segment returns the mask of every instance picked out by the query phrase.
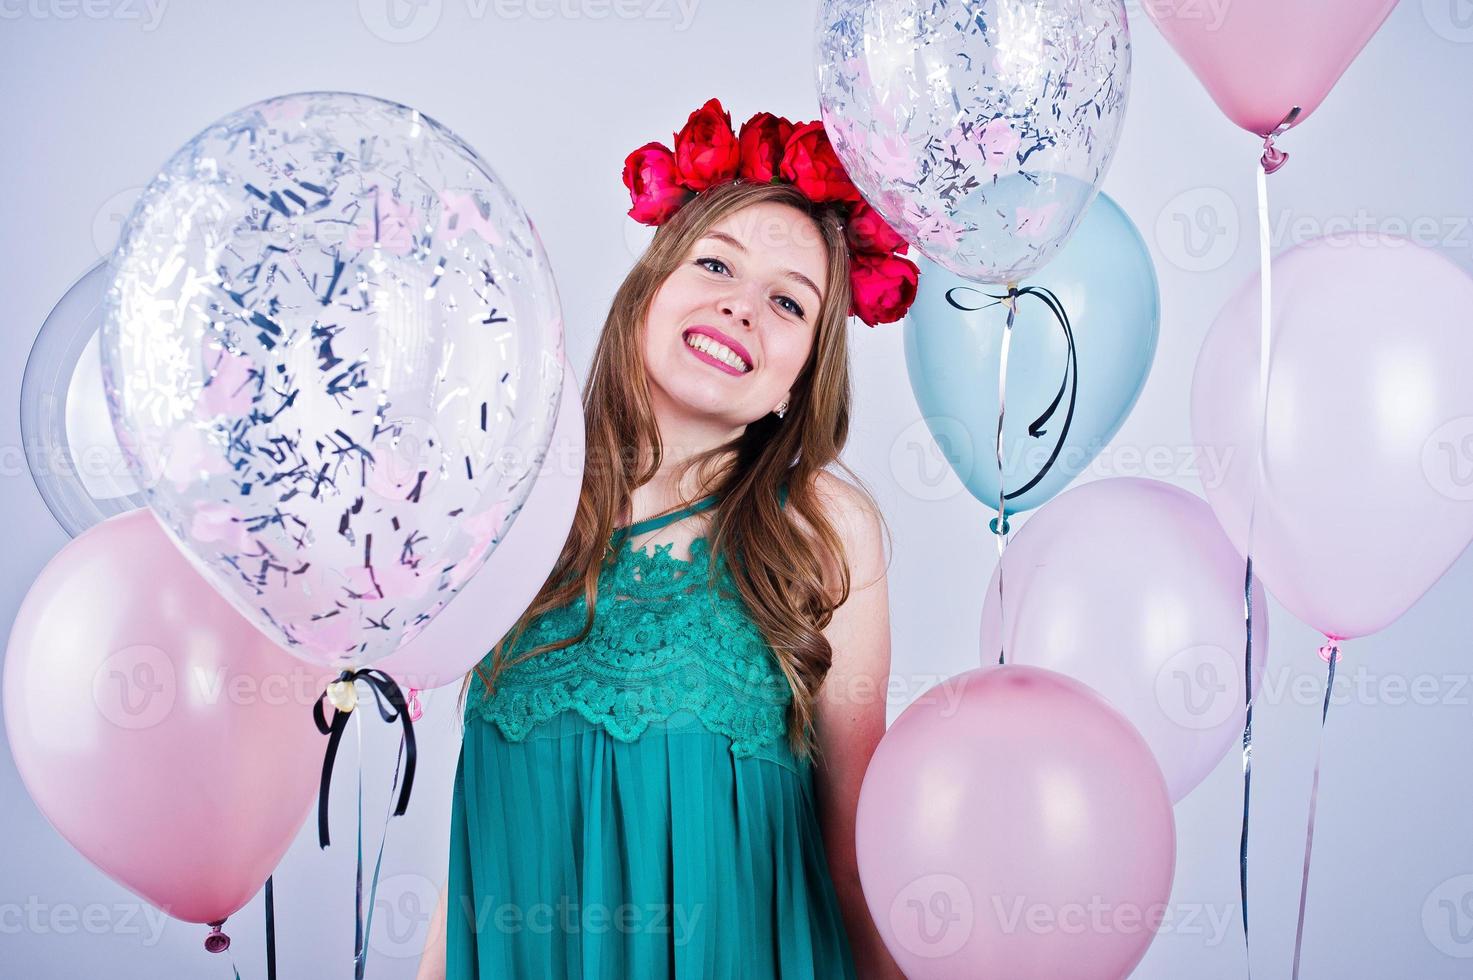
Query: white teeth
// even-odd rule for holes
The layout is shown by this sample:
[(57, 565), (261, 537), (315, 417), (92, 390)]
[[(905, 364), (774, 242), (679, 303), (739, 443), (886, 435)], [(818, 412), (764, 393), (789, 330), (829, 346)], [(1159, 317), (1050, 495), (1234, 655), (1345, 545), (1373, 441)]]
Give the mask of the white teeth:
[(745, 372), (751, 369), (743, 359), (728, 347), (703, 334), (689, 334), (686, 339), (687, 345), (706, 353), (731, 366)]

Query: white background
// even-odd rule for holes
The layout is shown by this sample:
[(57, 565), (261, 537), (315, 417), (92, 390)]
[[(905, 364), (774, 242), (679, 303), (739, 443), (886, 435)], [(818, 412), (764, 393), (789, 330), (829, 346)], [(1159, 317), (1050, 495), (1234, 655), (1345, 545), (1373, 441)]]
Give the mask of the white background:
[[(813, 119), (812, 2), (735, 0), (449, 0), (234, 4), (155, 0), (0, 0), (0, 290), (7, 319), (0, 333), (0, 510), (6, 526), (0, 617), (7, 628), (31, 580), (64, 542), (25, 470), (15, 409), (25, 357), (42, 319), (68, 286), (110, 247), (133, 196), (174, 148), (222, 113), (271, 95), (306, 89), (358, 90), (414, 105), (460, 133), (490, 161), (536, 221), (560, 282), (571, 360), (582, 376), (613, 292), (646, 236), (629, 218), (620, 168), (630, 149), (669, 136), (705, 98), (721, 97), (738, 123), (758, 109)], [(1354, 683), (1330, 711), (1303, 976), (1466, 978), (1473, 964), (1473, 800), (1466, 745), (1473, 736), (1472, 560), (1465, 557), (1417, 608), (1378, 637), (1347, 645), (1341, 674)], [(1154, 371), (1132, 416), (1090, 477), (1149, 475), (1201, 491), (1189, 464), (1188, 394), (1194, 358), (1215, 310), (1255, 267), (1254, 140), (1228, 123), (1151, 25), (1132, 7), (1135, 64), (1126, 127), (1105, 188), (1132, 216), (1151, 245), (1164, 293), (1161, 338)], [(1293, 159), (1271, 182), (1276, 249), (1336, 227), (1411, 231), (1473, 270), (1473, 136), (1473, 8), (1467, 0), (1404, 0), (1313, 119), (1281, 142)], [(975, 665), (981, 596), (996, 559), (983, 508), (947, 477), (931, 447), (905, 378), (900, 330), (853, 323), (856, 423), (847, 458), (874, 488), (896, 537), (892, 576), (896, 713), (933, 682)], [(230, 977), (229, 963), (200, 949), (205, 929), (170, 921), (155, 929), (140, 902), (99, 874), (52, 830), (24, 791), (8, 753), (0, 753), (0, 945), (6, 977)], [(1252, 889), (1255, 973), (1288, 976), (1322, 669), (1312, 632), (1274, 608), (1269, 691), (1257, 716)], [(1179, 856), (1171, 919), (1135, 975), (1144, 978), (1246, 976), (1236, 899), (1240, 764), (1235, 754), (1177, 808)], [(369, 975), (410, 978), (444, 867), (458, 734), (452, 692), (429, 701), (414, 806), (391, 826)], [(276, 874), (282, 977), (352, 976), (352, 740), (339, 759), (332, 849), (320, 853), (309, 821)], [(370, 842), (383, 824), (393, 744), (388, 729), (366, 717)], [(263, 976), (260, 897), (229, 922), (236, 961), (247, 980)], [(1406, 692), (1420, 677), (1434, 678), (1432, 703), (1414, 704)], [(1396, 502), (1387, 501), (1384, 525), (1364, 528), (1365, 535), (1396, 534)], [(1395, 283), (1346, 283), (1346, 289), (1394, 289)], [(1462, 906), (1450, 919), (1439, 900)]]

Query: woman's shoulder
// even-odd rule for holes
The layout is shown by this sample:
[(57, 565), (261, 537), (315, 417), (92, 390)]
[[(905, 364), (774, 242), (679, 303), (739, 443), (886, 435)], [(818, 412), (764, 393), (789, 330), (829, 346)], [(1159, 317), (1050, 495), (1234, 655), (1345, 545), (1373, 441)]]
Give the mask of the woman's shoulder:
[(813, 475), (811, 489), (825, 516), (842, 543), (844, 555), (856, 588), (885, 574), (885, 525), (876, 502), (867, 489), (826, 468)]
[(871, 523), (879, 524), (878, 507), (872, 496), (866, 489), (831, 470), (825, 469), (817, 472), (810, 481), (814, 495), (824, 507), (826, 516), (837, 525), (842, 524), (859, 527)]

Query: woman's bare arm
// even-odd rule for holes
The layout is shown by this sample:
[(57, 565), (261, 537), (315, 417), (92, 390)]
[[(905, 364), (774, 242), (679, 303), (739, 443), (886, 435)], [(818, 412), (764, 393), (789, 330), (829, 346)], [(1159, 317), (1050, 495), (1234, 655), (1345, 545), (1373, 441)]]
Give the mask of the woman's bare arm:
[(861, 889), (855, 844), (855, 822), (859, 792), (871, 757), (885, 731), (891, 648), (886, 566), (880, 520), (867, 499), (840, 480), (824, 475), (817, 486), (832, 502), (829, 514), (844, 543), (851, 574), (851, 593), (824, 631), (833, 649), (832, 665), (818, 696), (815, 728), (821, 759), (815, 773), (825, 848), (860, 980), (904, 980), (904, 976), (882, 942)]
[(416, 980), (446, 980), (446, 922), (448, 883), (446, 887), (442, 887), (438, 903), (430, 921), (425, 946), (416, 976)]

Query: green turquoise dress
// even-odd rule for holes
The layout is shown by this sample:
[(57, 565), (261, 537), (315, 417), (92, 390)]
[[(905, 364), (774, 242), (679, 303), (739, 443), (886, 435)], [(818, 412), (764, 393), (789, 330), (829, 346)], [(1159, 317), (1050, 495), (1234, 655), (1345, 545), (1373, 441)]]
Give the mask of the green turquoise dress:
[[(853, 978), (854, 967), (820, 833), (811, 762), (796, 758), (786, 743), (786, 713), (792, 695), (771, 651), (736, 591), (723, 555), (711, 581), (706, 538), (695, 539), (688, 561), (674, 557), (671, 544), (635, 549), (629, 540), (716, 504), (715, 497), (614, 532), (611, 562), (600, 575), (593, 628), (582, 642), (506, 668), (489, 700), (478, 676), (469, 690), (462, 749), (454, 785), (447, 906), (447, 980), (546, 978), (680, 980)], [(578, 633), (587, 606), (582, 598), (535, 619), (512, 654)]]

